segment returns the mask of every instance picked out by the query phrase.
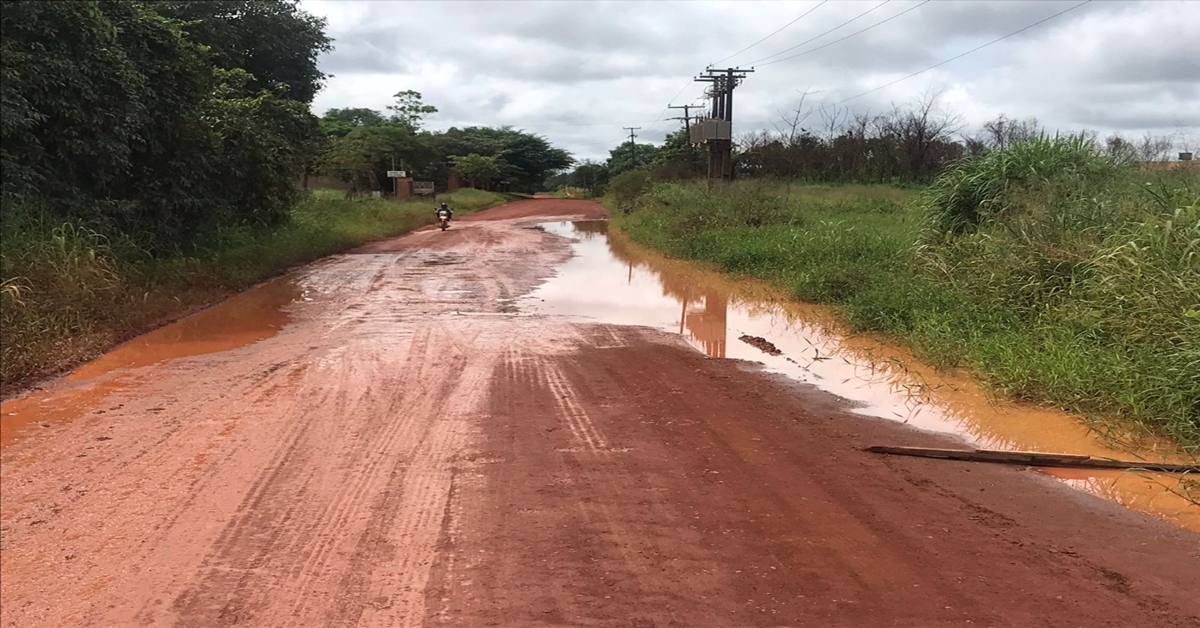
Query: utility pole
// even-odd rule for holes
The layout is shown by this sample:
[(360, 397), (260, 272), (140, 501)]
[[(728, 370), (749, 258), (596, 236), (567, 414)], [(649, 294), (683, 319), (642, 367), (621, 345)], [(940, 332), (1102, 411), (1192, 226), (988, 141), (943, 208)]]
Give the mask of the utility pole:
[(732, 145), (733, 91), (753, 69), (728, 68), (724, 69), (716, 69), (708, 68), (703, 75), (696, 77), (695, 81), (713, 83), (707, 92), (711, 99), (710, 119), (703, 122), (702, 137), (709, 147), (709, 178), (728, 181), (733, 178)]
[(668, 109), (683, 109), (685, 115), (681, 118), (677, 117), (671, 119), (677, 120), (681, 120), (685, 123), (684, 127), (686, 131), (690, 130), (691, 122), (690, 109), (699, 108), (699, 105), (688, 105), (676, 106), (668, 105)]
[(634, 169), (638, 166), (636, 158), (636, 149), (635, 136), (634, 131), (638, 130), (642, 127), (622, 127), (630, 132), (631, 156)]

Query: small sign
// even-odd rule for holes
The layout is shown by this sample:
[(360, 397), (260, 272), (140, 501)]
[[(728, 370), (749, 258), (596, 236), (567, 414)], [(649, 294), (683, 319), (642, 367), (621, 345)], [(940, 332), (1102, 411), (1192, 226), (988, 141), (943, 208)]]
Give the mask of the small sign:
[(406, 178), (406, 172), (401, 170), (389, 170), (386, 175), (390, 178)]
[(413, 190), (415, 194), (422, 195), (429, 195), (434, 194), (435, 190), (434, 182), (430, 181), (415, 181), (413, 184)]

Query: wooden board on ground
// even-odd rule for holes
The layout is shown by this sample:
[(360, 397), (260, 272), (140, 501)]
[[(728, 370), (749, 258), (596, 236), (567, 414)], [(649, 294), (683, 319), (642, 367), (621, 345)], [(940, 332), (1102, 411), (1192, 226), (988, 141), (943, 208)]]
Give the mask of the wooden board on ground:
[(1200, 473), (1200, 464), (1183, 464), (1145, 461), (1126, 461), (1092, 457), (1087, 455), (978, 449), (966, 450), (892, 446), (877, 446), (866, 447), (865, 451), (876, 453), (977, 462), (987, 462), (1035, 466), (1110, 469), (1137, 469), (1149, 471), (1191, 473)]

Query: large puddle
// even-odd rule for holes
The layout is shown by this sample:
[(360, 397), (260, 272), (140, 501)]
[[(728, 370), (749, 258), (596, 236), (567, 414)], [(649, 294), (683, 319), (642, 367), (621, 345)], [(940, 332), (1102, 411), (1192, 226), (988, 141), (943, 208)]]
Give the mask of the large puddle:
[(284, 277), (260, 285), (238, 294), (219, 304), (140, 336), (81, 366), (55, 386), (0, 403), (0, 446), (8, 445), (28, 430), (39, 426), (46, 427), (83, 416), (111, 393), (134, 384), (148, 374), (144, 368), (174, 359), (236, 349), (272, 336), (291, 320), (284, 306), (304, 296), (301, 289), (293, 277)]
[[(842, 336), (826, 308), (786, 301), (764, 284), (734, 280), (686, 262), (669, 260), (634, 244), (619, 234), (609, 235), (606, 221), (544, 223), (542, 227), (552, 233), (577, 240), (573, 245), (576, 256), (560, 267), (558, 275), (518, 302), (524, 312), (569, 316), (606, 323), (650, 326), (682, 335), (692, 346), (710, 356), (758, 361), (768, 370), (814, 386), (854, 402), (858, 413), (904, 422), (920, 429), (957, 435), (974, 447), (1070, 453), (1113, 458), (1181, 462), (1191, 461), (1170, 443), (1141, 442), (1136, 450), (1114, 446), (1087, 429), (1076, 417), (1056, 411), (1016, 406), (995, 401), (968, 379), (940, 373), (921, 364), (905, 351), (868, 338)], [(1170, 474), (1069, 469), (1039, 469), (1073, 486), (1095, 493), (1135, 509), (1159, 515), (1184, 528), (1200, 531), (1200, 507), (1183, 498), (1183, 478)]]

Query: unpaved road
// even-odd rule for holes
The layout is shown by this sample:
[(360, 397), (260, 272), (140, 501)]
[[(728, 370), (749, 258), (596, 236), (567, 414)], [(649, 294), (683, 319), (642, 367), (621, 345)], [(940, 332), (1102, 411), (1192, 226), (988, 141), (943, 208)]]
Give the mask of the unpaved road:
[(867, 444), (944, 444), (939, 437), (849, 413), (826, 394), (777, 382), (736, 362), (704, 358), (677, 338), (650, 329), (581, 323), (554, 317), (513, 315), (512, 298), (525, 294), (571, 254), (566, 240), (531, 228), (537, 215), (603, 215), (588, 201), (532, 200), (458, 221), (450, 232), (423, 231), (322, 261), (301, 271), (297, 298), (280, 333), (248, 346), (100, 375), (76, 420), (56, 421), (2, 450), (2, 626), (878, 626), (1200, 626), (1200, 537), (1019, 469), (951, 462), (879, 457), (858, 451)]

